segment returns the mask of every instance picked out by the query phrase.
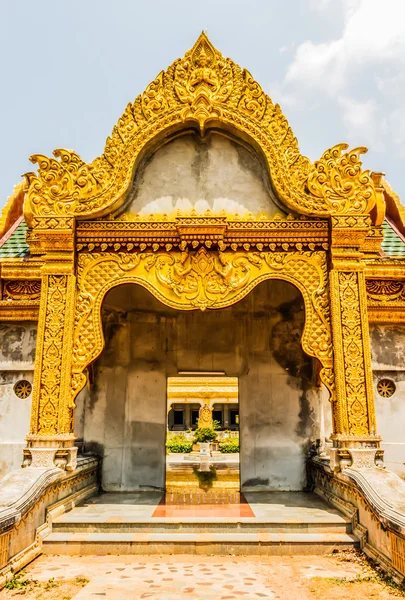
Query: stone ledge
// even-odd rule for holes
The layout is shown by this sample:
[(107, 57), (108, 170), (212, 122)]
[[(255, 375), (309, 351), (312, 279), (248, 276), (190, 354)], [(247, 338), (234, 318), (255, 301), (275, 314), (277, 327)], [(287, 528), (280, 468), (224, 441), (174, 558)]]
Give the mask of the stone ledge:
[(79, 457), (77, 467), (74, 471), (67, 472), (55, 467), (46, 469), (34, 468), (27, 468), (13, 471), (0, 481), (0, 536), (5, 536), (9, 553), (2, 557), (4, 561), (0, 566), (0, 589), (3, 587), (11, 570), (18, 571), (35, 558), (42, 552), (42, 540), (50, 531), (50, 523), (52, 519), (52, 514), (60, 514), (68, 507), (94, 494), (98, 490), (97, 477), (100, 458), (94, 455)]
[(18, 525), (23, 518), (36, 504), (51, 485), (58, 482), (64, 482), (68, 484), (69, 480), (72, 480), (92, 469), (97, 469), (98, 465), (98, 458), (94, 456), (87, 456), (78, 458), (77, 467), (75, 471), (67, 472), (62, 470), (57, 467), (45, 469), (31, 468), (20, 469), (13, 471), (4, 477), (0, 482), (0, 535), (15, 525)]
[[(312, 462), (316, 487), (315, 491), (333, 505), (339, 507), (349, 517), (352, 508), (353, 532), (359, 536), (363, 550), (369, 557), (376, 561), (398, 582), (402, 582), (405, 576), (403, 569), (405, 554), (405, 483), (394, 473), (379, 467), (361, 468), (347, 467), (343, 472), (333, 473), (329, 465), (315, 457)], [(398, 554), (398, 544), (402, 550)]]
[(364, 468), (358, 469), (346, 468), (344, 475), (354, 482), (363, 493), (369, 504), (378, 516), (381, 523), (383, 523), (386, 527), (390, 527), (405, 537), (405, 482), (394, 473), (390, 471), (379, 468)]

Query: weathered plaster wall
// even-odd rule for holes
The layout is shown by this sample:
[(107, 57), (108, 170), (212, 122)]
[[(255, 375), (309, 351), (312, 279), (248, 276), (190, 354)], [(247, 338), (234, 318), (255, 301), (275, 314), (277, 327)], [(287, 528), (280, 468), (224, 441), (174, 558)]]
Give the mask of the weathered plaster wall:
[(37, 324), (32, 322), (20, 323), (7, 322), (0, 324), (0, 478), (4, 477), (8, 472), (21, 466), (22, 460), (22, 452), (25, 445), (24, 439), (28, 432), (31, 407), (31, 396), (25, 399), (18, 398), (14, 392), (14, 386), (17, 381), (24, 379), (32, 383), (33, 379)]
[[(386, 466), (405, 479), (405, 437), (404, 433), (405, 413), (405, 326), (397, 325), (384, 326), (380, 325), (370, 327), (373, 368), (377, 425), (377, 430), (383, 439), (382, 447), (384, 448)], [(377, 383), (383, 378), (391, 379), (396, 384), (396, 392), (389, 398), (384, 398), (377, 392)]]
[(84, 407), (84, 448), (96, 450), (103, 455), (103, 485), (106, 490), (128, 490), (165, 487), (166, 382), (168, 376), (177, 376), (179, 371), (221, 371), (239, 378), (241, 445), (241, 482), (244, 489), (297, 490), (305, 487), (305, 457), (311, 443), (319, 437), (319, 417), (323, 398), (315, 386), (312, 360), (305, 356), (299, 346), (304, 320), (302, 300), (294, 287), (283, 282), (263, 282), (247, 298), (230, 308), (217, 311), (175, 311), (162, 305), (139, 286), (123, 286), (112, 290), (107, 296), (104, 307), (104, 325), (106, 347), (95, 367), (94, 386), (83, 395), (80, 402)]
[(270, 184), (269, 178), (259, 159), (252, 151), (224, 136), (216, 133), (210, 133), (203, 139), (195, 134), (184, 135), (171, 141), (162, 147), (138, 170), (128, 205), (129, 212), (146, 215), (154, 213), (172, 213), (178, 209), (190, 211), (194, 207), (200, 214), (210, 209), (216, 212), (224, 211), (241, 215), (248, 213), (285, 213), (283, 209), (277, 206)]

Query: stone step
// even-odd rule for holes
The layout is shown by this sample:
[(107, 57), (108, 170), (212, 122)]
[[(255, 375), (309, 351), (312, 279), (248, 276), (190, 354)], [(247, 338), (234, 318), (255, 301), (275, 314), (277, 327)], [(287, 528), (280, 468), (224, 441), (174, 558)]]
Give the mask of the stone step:
[(338, 550), (347, 549), (359, 546), (359, 541), (354, 535), (346, 533), (218, 533), (211, 532), (205, 533), (87, 533), (52, 532), (43, 540), (43, 550), (44, 554), (81, 555), (136, 554), (230, 554), (273, 555), (326, 554)]
[(307, 533), (311, 534), (324, 533), (351, 533), (352, 529), (351, 522), (343, 518), (330, 522), (301, 522), (271, 521), (267, 519), (249, 518), (237, 518), (217, 519), (213, 520), (209, 518), (165, 518), (141, 519), (134, 521), (111, 518), (107, 521), (86, 519), (77, 516), (67, 519), (68, 514), (62, 519), (53, 520), (52, 529), (53, 533), (79, 533), (83, 534), (102, 533), (116, 534), (123, 533), (164, 533), (168, 534), (181, 533), (205, 533), (209, 532), (224, 533)]

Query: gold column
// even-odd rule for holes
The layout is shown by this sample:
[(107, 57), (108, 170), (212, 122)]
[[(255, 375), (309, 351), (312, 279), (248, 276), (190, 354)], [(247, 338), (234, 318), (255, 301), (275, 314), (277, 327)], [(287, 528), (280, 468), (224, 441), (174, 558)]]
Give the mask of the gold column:
[(382, 452), (379, 448), (381, 439), (376, 433), (376, 425), (373, 384), (364, 269), (360, 250), (366, 235), (367, 217), (332, 217), (332, 268), (330, 272), (330, 288), (331, 314), (334, 354), (334, 366), (336, 393), (332, 408), (333, 412), (334, 432), (333, 436), (334, 446), (331, 456), (332, 465), (336, 469), (347, 467), (374, 467), (377, 461), (381, 462)]
[(66, 229), (66, 219), (62, 223), (64, 229), (52, 229), (39, 227), (31, 234), (30, 243), (32, 253), (41, 255), (43, 263), (41, 270), (42, 283), (37, 338), (30, 430), (26, 438), (28, 447), (24, 450), (24, 459), (23, 466), (38, 467), (60, 467), (72, 471), (76, 466), (77, 448), (74, 444), (75, 437), (73, 431), (73, 406), (71, 390), (71, 371), (76, 289), (76, 278), (74, 272), (74, 222), (69, 222), (70, 227)]

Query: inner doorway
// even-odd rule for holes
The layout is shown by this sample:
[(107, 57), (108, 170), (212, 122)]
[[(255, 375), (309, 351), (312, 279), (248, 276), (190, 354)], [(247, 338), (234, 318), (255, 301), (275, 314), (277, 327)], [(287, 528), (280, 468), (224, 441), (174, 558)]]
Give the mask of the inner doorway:
[(165, 505), (195, 506), (200, 505), (239, 505), (241, 501), (240, 488), (240, 471), (239, 402), (238, 377), (228, 377), (222, 372), (187, 372), (175, 377), (167, 377), (167, 412)]

